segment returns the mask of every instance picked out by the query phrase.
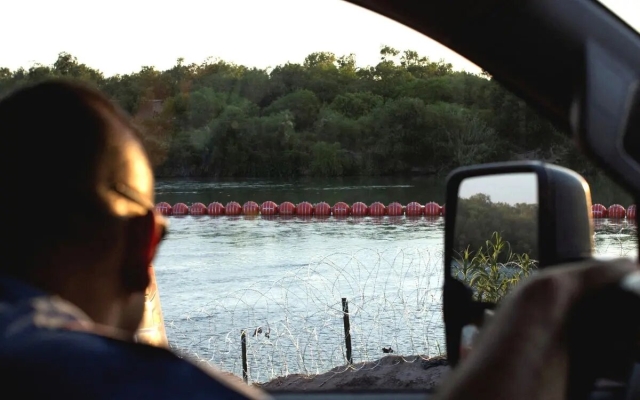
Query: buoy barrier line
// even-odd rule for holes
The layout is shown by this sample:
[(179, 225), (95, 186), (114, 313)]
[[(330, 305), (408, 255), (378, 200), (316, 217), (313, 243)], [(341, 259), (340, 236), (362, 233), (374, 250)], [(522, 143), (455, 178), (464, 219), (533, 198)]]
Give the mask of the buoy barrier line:
[(622, 205), (618, 204), (613, 204), (610, 206), (608, 208), (601, 204), (593, 204), (592, 207), (591, 214), (594, 219), (600, 219), (604, 218), (615, 219), (629, 219), (636, 220), (636, 204), (629, 205), (626, 210)]
[[(177, 203), (172, 206), (166, 202), (159, 202), (155, 207), (158, 212), (165, 216), (208, 215), (214, 216), (227, 215), (235, 216), (242, 215), (263, 215), (268, 216), (281, 215), (288, 216), (292, 215), (305, 216), (334, 216), (338, 217), (355, 216), (373, 216), (377, 217), (388, 216), (402, 216), (417, 217), (424, 216), (433, 217), (445, 215), (445, 206), (434, 202), (429, 202), (423, 205), (418, 202), (410, 202), (405, 206), (397, 202), (393, 202), (386, 206), (380, 202), (375, 202), (368, 206), (363, 202), (356, 202), (351, 205), (344, 202), (338, 202), (331, 206), (327, 202), (312, 203), (304, 201), (296, 205), (286, 201), (279, 205), (272, 201), (266, 201), (261, 204), (249, 200), (242, 205), (232, 200), (225, 205), (219, 202), (212, 202), (207, 206), (203, 203), (197, 202), (188, 206), (184, 203)], [(613, 204), (607, 208), (601, 204), (593, 204), (591, 214), (594, 219), (608, 218), (613, 219), (636, 219), (636, 205), (632, 204), (626, 208), (619, 204)]]
[(444, 216), (446, 208), (435, 202), (430, 202), (423, 205), (417, 202), (412, 202), (405, 206), (397, 202), (392, 202), (388, 206), (380, 202), (375, 202), (369, 205), (363, 202), (356, 202), (351, 205), (344, 202), (337, 202), (332, 206), (324, 201), (314, 204), (305, 201), (295, 204), (285, 201), (279, 205), (272, 201), (266, 201), (261, 204), (249, 200), (242, 205), (232, 200), (225, 205), (219, 202), (212, 202), (207, 206), (199, 201), (188, 206), (182, 202), (172, 205), (166, 202), (159, 202), (155, 207), (157, 211), (166, 216), (207, 215), (217, 216), (224, 215), (247, 215), (252, 216), (259, 215), (272, 216), (276, 215), (287, 216), (291, 215), (304, 216), (334, 216), (338, 217), (355, 216), (361, 217), (366, 216), (399, 216), (406, 215), (412, 217), (428, 216), (433, 217)]

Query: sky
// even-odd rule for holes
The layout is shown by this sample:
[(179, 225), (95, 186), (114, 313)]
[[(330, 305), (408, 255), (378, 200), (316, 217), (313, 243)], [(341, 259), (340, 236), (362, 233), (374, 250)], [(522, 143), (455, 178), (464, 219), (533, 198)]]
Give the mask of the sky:
[[(453, 64), (454, 69), (478, 73), (480, 69), (464, 58), (417, 32), (382, 16), (340, 0), (112, 0), (105, 2), (70, 0), (14, 0), (2, 4), (2, 17), (0, 29), (0, 66), (14, 70), (20, 67), (28, 68), (35, 63), (52, 64), (59, 53), (65, 51), (77, 57), (79, 61), (104, 72), (107, 76), (135, 72), (143, 66), (154, 66), (161, 70), (171, 68), (180, 57), (187, 63), (200, 63), (211, 57), (252, 67), (267, 68), (289, 62), (302, 62), (307, 55), (316, 51), (330, 51), (339, 56), (354, 53), (359, 66), (378, 64), (380, 46), (388, 45), (401, 50), (415, 50), (435, 61), (442, 59)], [(604, 4), (618, 13), (640, 32), (640, 0), (603, 0)]]
[(510, 204), (523, 203), (538, 204), (538, 184), (537, 175), (531, 171), (526, 173), (510, 173), (467, 178), (462, 181), (459, 190), (459, 198), (468, 198), (476, 194), (481, 193), (488, 195), (493, 202), (502, 202)]

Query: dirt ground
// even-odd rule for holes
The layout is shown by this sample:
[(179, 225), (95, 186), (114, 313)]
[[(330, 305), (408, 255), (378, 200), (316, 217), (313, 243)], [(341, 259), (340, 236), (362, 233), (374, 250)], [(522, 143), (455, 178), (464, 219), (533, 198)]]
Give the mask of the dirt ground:
[(366, 389), (403, 389), (426, 390), (433, 389), (442, 379), (449, 370), (446, 359), (442, 357), (427, 359), (420, 356), (410, 356), (406, 357), (390, 355), (372, 362), (355, 364), (350, 367), (337, 367), (325, 373), (317, 375), (310, 375), (294, 374), (283, 377), (276, 378), (266, 383), (255, 385), (269, 391), (311, 391), (334, 390), (338, 389), (344, 391)]

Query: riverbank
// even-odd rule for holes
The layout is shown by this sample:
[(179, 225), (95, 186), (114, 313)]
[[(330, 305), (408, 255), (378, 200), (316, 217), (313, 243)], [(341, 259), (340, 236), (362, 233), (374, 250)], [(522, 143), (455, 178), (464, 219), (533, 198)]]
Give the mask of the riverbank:
[(432, 390), (439, 384), (449, 371), (447, 360), (443, 357), (437, 357), (427, 358), (423, 356), (400, 356), (390, 355), (371, 362), (357, 363), (351, 366), (342, 366), (334, 368), (326, 373), (315, 375), (293, 374), (283, 377), (279, 377), (265, 383), (254, 385), (270, 392), (283, 391), (291, 392), (339, 390), (343, 391), (364, 390)]

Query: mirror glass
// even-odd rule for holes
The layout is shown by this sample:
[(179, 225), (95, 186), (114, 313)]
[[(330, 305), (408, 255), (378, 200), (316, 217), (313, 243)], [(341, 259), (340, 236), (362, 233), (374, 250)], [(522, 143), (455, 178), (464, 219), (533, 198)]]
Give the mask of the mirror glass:
[(521, 280), (537, 269), (538, 251), (538, 179), (536, 174), (532, 172), (511, 173), (470, 177), (463, 180), (459, 187), (457, 209), (455, 215), (453, 259), (451, 263), (451, 272), (455, 278), (465, 283), (474, 293), (474, 300), (492, 303), (497, 303)]

